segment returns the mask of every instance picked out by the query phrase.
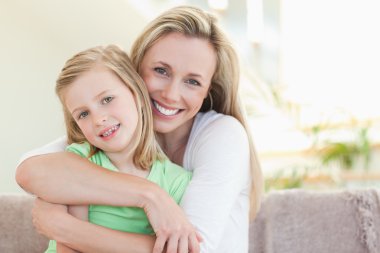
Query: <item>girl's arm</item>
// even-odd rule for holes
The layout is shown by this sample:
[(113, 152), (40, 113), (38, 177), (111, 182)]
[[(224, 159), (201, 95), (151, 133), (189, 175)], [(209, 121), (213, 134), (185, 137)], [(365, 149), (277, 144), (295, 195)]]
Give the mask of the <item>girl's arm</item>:
[(165, 191), (155, 184), (145, 179), (126, 174), (109, 171), (102, 168), (75, 154), (68, 152), (60, 152), (30, 157), (23, 161), (17, 168), (16, 177), (17, 182), (26, 190), (49, 202), (54, 203), (73, 205), (93, 204), (121, 206), (133, 206), (143, 208), (156, 234), (156, 238), (154, 252), (161, 252), (166, 242), (170, 248), (176, 248), (178, 244), (183, 246), (188, 244), (189, 248), (199, 249), (198, 241), (192, 238), (200, 238), (192, 225), (186, 217), (183, 211)]
[(59, 204), (51, 204), (38, 198), (36, 198), (32, 213), (33, 215), (33, 223), (39, 233), (43, 234), (48, 237), (60, 242), (67, 246), (80, 252), (103, 253), (107, 252), (119, 253), (117, 252), (142, 253), (151, 253), (152, 251), (155, 240), (154, 236), (120, 232), (96, 225), (76, 218), (67, 213), (67, 207)]

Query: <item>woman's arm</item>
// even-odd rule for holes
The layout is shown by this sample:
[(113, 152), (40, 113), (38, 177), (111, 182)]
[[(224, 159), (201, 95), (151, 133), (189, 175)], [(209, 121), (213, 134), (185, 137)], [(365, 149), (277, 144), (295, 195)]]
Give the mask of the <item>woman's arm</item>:
[(59, 242), (57, 242), (56, 247), (56, 253), (77, 253), (79, 252), (75, 250), (70, 248), (67, 246)]
[[(74, 217), (83, 221), (88, 221), (88, 207), (87, 205), (84, 205), (80, 206), (69, 206), (68, 209), (68, 213), (72, 215)], [(79, 252), (75, 250), (70, 248), (62, 243), (57, 241), (57, 253), (76, 253)]]
[(241, 247), (246, 247), (248, 235), (248, 224), (250, 177), (250, 163), (249, 146), (245, 130), (237, 120), (231, 117), (223, 116), (204, 124), (200, 123), (193, 129), (192, 136), (189, 140), (184, 163), (184, 167), (193, 169), (193, 177), (182, 200), (181, 205), (190, 220), (200, 233), (204, 240), (201, 246), (201, 253), (217, 252), (221, 250), (225, 252), (247, 252)]
[(20, 186), (27, 191), (49, 202), (72, 205), (93, 204), (99, 204), (123, 206), (132, 206), (143, 207), (144, 202), (148, 202), (149, 194), (155, 192), (159, 187), (145, 179), (122, 173), (105, 170), (101, 167), (75, 154), (68, 152), (60, 152), (30, 157), (24, 161), (18, 166), (16, 174), (16, 179)]
[(155, 243), (154, 252), (161, 252), (167, 241), (170, 248), (176, 248), (178, 244), (183, 245), (189, 244), (189, 248), (199, 249), (198, 241), (192, 238), (200, 238), (192, 225), (186, 217), (183, 211), (165, 191), (155, 184), (145, 179), (126, 174), (109, 171), (102, 168), (75, 154), (68, 152), (60, 152), (30, 157), (23, 161), (17, 168), (16, 177), (17, 182), (27, 191), (32, 193), (49, 202), (54, 203), (74, 205), (91, 204), (123, 206), (133, 206), (143, 208), (156, 234), (157, 239)]

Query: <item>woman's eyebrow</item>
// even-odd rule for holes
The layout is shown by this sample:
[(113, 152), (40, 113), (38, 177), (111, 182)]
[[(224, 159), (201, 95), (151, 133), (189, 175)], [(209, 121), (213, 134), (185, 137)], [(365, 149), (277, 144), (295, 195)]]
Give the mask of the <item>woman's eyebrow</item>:
[[(204, 80), (203, 75), (198, 73), (188, 73), (187, 76), (198, 78), (200, 78), (200, 79)], [(162, 61), (158, 61), (154, 63), (156, 64), (160, 64), (167, 68), (171, 70), (173, 68), (170, 66), (171, 65), (167, 63)]]
[(156, 64), (160, 64), (170, 69), (171, 69), (171, 66), (167, 63), (162, 61), (158, 61), (154, 63)]

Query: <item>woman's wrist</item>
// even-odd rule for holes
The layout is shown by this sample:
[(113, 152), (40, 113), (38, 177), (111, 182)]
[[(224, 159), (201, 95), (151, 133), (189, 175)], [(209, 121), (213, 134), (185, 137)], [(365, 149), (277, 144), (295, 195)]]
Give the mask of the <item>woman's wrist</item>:
[(70, 238), (70, 235), (74, 235), (73, 234), (72, 228), (75, 228), (78, 224), (76, 223), (80, 220), (78, 219), (68, 213), (62, 213), (59, 217), (59, 219), (57, 219), (51, 220), (50, 226), (51, 226), (52, 239), (59, 242), (66, 244), (70, 242), (72, 242), (73, 238)]
[(149, 183), (151, 184), (145, 184), (142, 189), (139, 194), (138, 192), (139, 198), (139, 200), (138, 207), (142, 208), (145, 210), (150, 208), (154, 208), (156, 206), (160, 204), (162, 198), (166, 198), (164, 196), (168, 194), (161, 188), (155, 184), (153, 183)]

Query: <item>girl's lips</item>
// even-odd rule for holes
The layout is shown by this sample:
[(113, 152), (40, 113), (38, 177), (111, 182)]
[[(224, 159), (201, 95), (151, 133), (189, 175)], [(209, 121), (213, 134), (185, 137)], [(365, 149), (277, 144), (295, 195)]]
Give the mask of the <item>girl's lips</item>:
[(100, 132), (99, 136), (103, 138), (104, 138), (108, 137), (112, 135), (119, 129), (120, 125), (121, 124), (117, 124), (115, 125), (110, 127)]
[(183, 110), (181, 109), (179, 109), (169, 108), (165, 106), (164, 106), (158, 102), (154, 100), (152, 100), (153, 108), (161, 114), (165, 116), (173, 116), (177, 114)]

